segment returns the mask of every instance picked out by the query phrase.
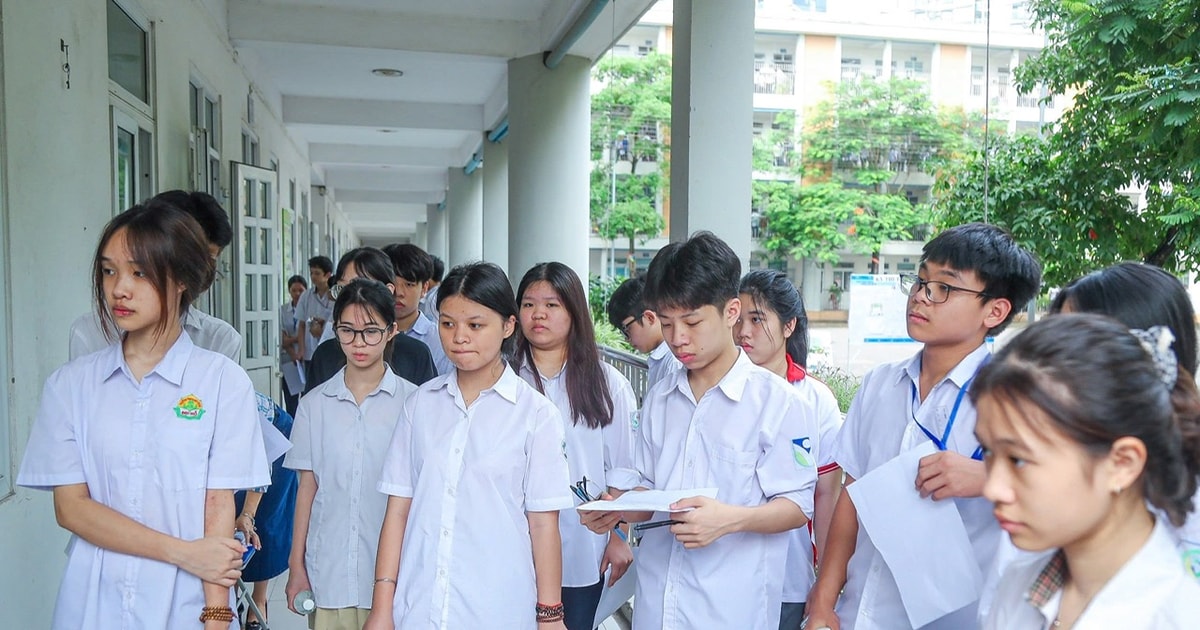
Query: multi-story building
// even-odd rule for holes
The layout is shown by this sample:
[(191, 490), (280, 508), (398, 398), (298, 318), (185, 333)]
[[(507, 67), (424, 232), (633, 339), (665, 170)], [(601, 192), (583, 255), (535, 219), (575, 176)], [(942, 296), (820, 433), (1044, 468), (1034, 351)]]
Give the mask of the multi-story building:
[[(1066, 100), (1059, 96), (1043, 106), (1040, 94), (1019, 94), (1013, 86), (1013, 69), (1036, 54), (1044, 45), (1044, 36), (1031, 28), (1025, 0), (992, 0), (990, 21), (984, 0), (758, 0), (755, 23), (754, 76), (754, 135), (769, 133), (780, 112), (794, 112), (798, 129), (810, 108), (830, 96), (830, 85), (866, 76), (881, 79), (901, 76), (923, 83), (936, 106), (986, 113), (990, 126), (1014, 133), (1039, 128), (1042, 123), (1056, 121)], [(850, 274), (868, 272), (871, 257), (844, 251), (839, 263), (830, 265), (808, 260), (771, 261), (756, 241), (750, 266), (772, 265), (786, 270), (801, 289), (812, 311), (829, 308), (828, 289), (835, 281), (845, 288)], [(654, 51), (671, 53), (672, 2), (661, 0), (613, 47), (613, 55), (646, 55)], [(921, 251), (918, 242), (885, 243), (878, 270), (885, 272), (914, 270)], [(904, 193), (917, 202), (927, 200), (933, 180), (928, 173), (905, 173)], [(774, 170), (755, 172), (755, 179), (794, 179), (787, 150), (779, 150)], [(608, 242), (593, 237), (593, 272), (607, 274)], [(635, 254), (642, 268), (666, 239), (649, 239)], [(616, 244), (617, 273), (624, 273), (624, 245)], [(764, 232), (755, 224), (751, 232), (756, 238)]]

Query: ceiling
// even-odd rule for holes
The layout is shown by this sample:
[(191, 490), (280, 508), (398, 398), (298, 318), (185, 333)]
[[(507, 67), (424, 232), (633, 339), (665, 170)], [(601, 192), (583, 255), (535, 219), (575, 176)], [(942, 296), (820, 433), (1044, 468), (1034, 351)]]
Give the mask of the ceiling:
[[(326, 186), (363, 242), (384, 242), (410, 237), (426, 215), (426, 205), (444, 200), (448, 168), (462, 168), (480, 148), (485, 134), (507, 117), (507, 60), (551, 50), (563, 37), (593, 0), (227, 0), (225, 20), (231, 41), (257, 81), (270, 86), (281, 98), (283, 121), (294, 138), (308, 145), (313, 184)], [(569, 53), (595, 60), (653, 4), (653, 0), (616, 0), (610, 1)], [(371, 73), (377, 68), (401, 70), (402, 76), (389, 77)]]

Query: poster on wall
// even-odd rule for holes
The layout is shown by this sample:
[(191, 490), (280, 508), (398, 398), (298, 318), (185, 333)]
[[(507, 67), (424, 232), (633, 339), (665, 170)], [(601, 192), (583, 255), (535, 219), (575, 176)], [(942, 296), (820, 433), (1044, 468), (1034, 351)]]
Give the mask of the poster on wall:
[(913, 343), (906, 330), (906, 312), (907, 296), (900, 288), (900, 274), (851, 274), (849, 286), (849, 305), (848, 326), (850, 343)]

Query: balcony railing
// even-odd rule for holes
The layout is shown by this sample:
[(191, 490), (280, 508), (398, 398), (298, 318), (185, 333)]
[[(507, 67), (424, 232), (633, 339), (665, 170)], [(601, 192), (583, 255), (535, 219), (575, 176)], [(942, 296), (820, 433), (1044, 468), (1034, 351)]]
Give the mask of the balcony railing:
[(631, 384), (640, 406), (647, 389), (648, 365), (644, 358), (624, 351), (601, 345), (599, 349), (603, 361), (613, 366), (627, 378)]
[(764, 60), (756, 60), (754, 71), (754, 92), (760, 94), (790, 95), (794, 93), (795, 79), (794, 63), (786, 62), (768, 62)]

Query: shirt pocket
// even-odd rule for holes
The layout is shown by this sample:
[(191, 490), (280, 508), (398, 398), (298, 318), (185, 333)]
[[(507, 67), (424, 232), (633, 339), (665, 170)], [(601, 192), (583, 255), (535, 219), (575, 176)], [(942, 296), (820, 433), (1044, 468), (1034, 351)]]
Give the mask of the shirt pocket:
[(747, 506), (758, 505), (761, 497), (755, 497), (756, 477), (756, 468), (760, 453), (757, 449), (749, 450), (736, 449), (720, 443), (707, 443), (706, 450), (709, 461), (709, 482), (718, 489), (718, 500), (727, 504)]
[(207, 417), (191, 420), (179, 419), (172, 414), (159, 419), (156, 443), (148, 446), (157, 451), (157, 460), (154, 468), (157, 485), (164, 490), (180, 492), (207, 489), (208, 465), (211, 448), (222, 448), (213, 444), (213, 420)]

